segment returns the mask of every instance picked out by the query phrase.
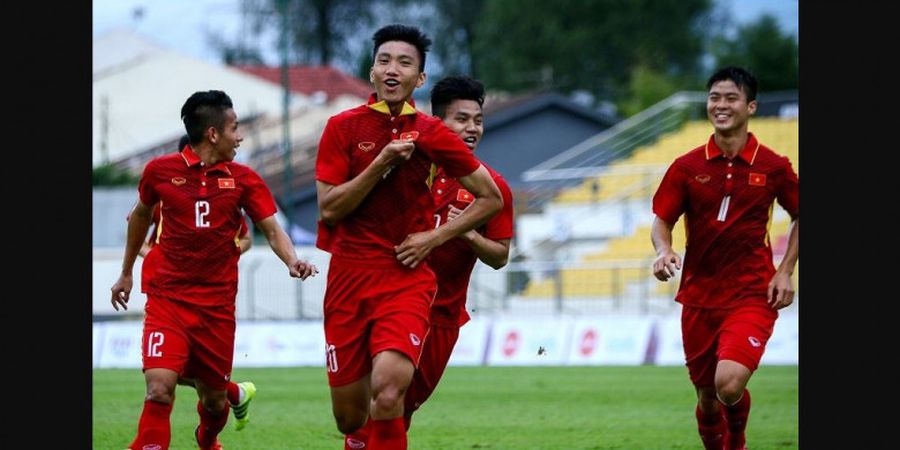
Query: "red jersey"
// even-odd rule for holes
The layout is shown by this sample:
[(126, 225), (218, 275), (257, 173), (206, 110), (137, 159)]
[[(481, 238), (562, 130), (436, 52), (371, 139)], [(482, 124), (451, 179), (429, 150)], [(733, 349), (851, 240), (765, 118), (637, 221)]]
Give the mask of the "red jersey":
[(191, 148), (187, 148), (181, 153), (162, 156), (147, 163), (139, 185), (140, 200), (149, 206), (159, 202), (160, 215), (154, 252), (159, 252), (149, 284), (145, 288), (148, 294), (177, 299), (201, 305), (233, 304), (237, 290), (238, 260), (241, 251), (236, 244), (243, 221), (241, 208), (255, 223), (276, 213), (276, 208), (272, 195), (258, 174), (248, 167), (234, 162), (222, 162), (207, 168)]
[[(152, 212), (152, 226), (146, 242), (148, 246), (153, 247), (157, 242), (160, 230), (159, 226), (160, 220), (160, 211), (158, 205), (154, 205)], [(249, 234), (249, 226), (246, 221), (246, 219), (243, 219), (240, 224), (240, 228), (235, 237), (235, 245), (240, 246), (239, 240)]]
[[(459, 238), (454, 238), (433, 250), (429, 256), (429, 265), (437, 276), (438, 291), (431, 308), (431, 323), (449, 327), (462, 327), (470, 318), (466, 310), (466, 299), (471, 273), (478, 258), (468, 243)], [(463, 210), (474, 200), (474, 196), (470, 193), (454, 178), (450, 177), (440, 168), (435, 176), (432, 191), (436, 207), (434, 217), (436, 227), (446, 223), (450, 205)], [(511, 190), (502, 175), (485, 165), (499, 189), (504, 203), (502, 210), (477, 230), (483, 237), (494, 240), (509, 239), (513, 237), (513, 202)]]
[(756, 137), (750, 132), (745, 148), (732, 160), (727, 159), (711, 137), (706, 145), (699, 147), (676, 159), (666, 173), (653, 199), (653, 213), (672, 225), (684, 213), (687, 239), (681, 283), (675, 300), (690, 307), (725, 308), (739, 305), (747, 301), (766, 302), (768, 284), (775, 272), (768, 232), (775, 199), (795, 219), (799, 213), (799, 180), (788, 158), (777, 154), (757, 141)]
[(376, 102), (374, 93), (367, 104), (343, 112), (330, 118), (321, 137), (316, 163), (316, 180), (332, 185), (340, 185), (359, 175), (388, 143), (395, 139), (414, 137), (416, 148), (409, 160), (396, 166), (383, 177), (354, 211), (332, 227), (319, 220), (316, 246), (335, 255), (366, 259), (373, 263), (382, 263), (386, 266), (403, 266), (396, 260), (394, 246), (400, 244), (409, 234), (428, 230), (433, 227), (434, 204), (430, 195), (431, 163), (442, 165), (450, 176), (459, 177), (469, 175), (477, 169), (480, 163), (459, 137), (445, 126), (440, 119), (417, 111), (411, 104), (405, 104), (399, 116), (391, 116), (385, 101)]

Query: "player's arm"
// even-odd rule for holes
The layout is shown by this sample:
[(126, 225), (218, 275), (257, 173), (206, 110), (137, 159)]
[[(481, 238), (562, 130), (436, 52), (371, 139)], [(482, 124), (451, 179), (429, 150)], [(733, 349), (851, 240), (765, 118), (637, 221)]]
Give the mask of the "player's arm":
[(239, 240), (239, 246), (241, 254), (246, 253), (252, 246), (252, 239), (248, 233), (242, 236)]
[[(459, 237), (466, 242), (481, 261), (486, 264), (495, 269), (499, 269), (507, 264), (511, 239), (504, 239), (494, 240), (483, 236), (475, 230), (471, 230), (464, 233)], [(448, 223), (454, 220), (467, 210), (463, 210), (450, 205), (447, 217)]]
[(460, 235), (465, 232), (474, 229), (483, 224), (503, 208), (503, 201), (499, 189), (488, 171), (482, 164), (475, 171), (468, 175), (458, 178), (459, 182), (476, 198), (467, 209), (466, 213), (440, 227), (424, 232), (411, 234), (400, 245), (395, 247), (398, 261), (409, 267), (415, 267), (435, 248), (450, 239)]
[(339, 185), (333, 185), (317, 180), (316, 184), (319, 210), (322, 220), (329, 225), (333, 225), (354, 211), (375, 186), (390, 170), (393, 166), (402, 163), (410, 158), (415, 147), (411, 141), (394, 140), (383, 148), (376, 158), (358, 175), (352, 179)]
[(319, 272), (316, 266), (298, 258), (295, 251), (293, 244), (289, 237), (275, 219), (275, 215), (272, 215), (255, 223), (261, 229), (274, 253), (284, 262), (289, 269), (290, 276), (304, 280), (311, 275), (313, 276)]
[(247, 225), (247, 221), (242, 217), (241, 227), (240, 232), (241, 233), (238, 244), (241, 254), (247, 252), (252, 246), (252, 237), (249, 226)]
[(651, 232), (651, 240), (658, 257), (653, 261), (653, 273), (655, 277), (661, 281), (666, 281), (675, 275), (675, 271), (681, 269), (681, 258), (672, 248), (672, 231), (674, 224), (665, 221), (656, 215), (653, 222)]
[(785, 254), (768, 287), (768, 302), (775, 309), (780, 309), (790, 305), (793, 301), (794, 293), (795, 293), (791, 277), (794, 271), (799, 255), (799, 217), (796, 217), (792, 222), (791, 230), (789, 234), (787, 248)]
[(145, 242), (148, 230), (152, 221), (152, 208), (138, 200), (130, 215), (128, 222), (125, 253), (123, 260), (122, 269), (118, 279), (111, 288), (112, 293), (111, 302), (117, 312), (120, 305), (127, 311), (127, 304), (133, 284), (133, 269), (134, 263), (142, 246)]

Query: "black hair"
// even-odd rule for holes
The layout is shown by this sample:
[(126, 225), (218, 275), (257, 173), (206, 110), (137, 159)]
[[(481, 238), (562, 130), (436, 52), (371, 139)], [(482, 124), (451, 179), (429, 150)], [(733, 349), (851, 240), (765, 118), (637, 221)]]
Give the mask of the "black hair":
[(189, 142), (190, 141), (190, 137), (186, 134), (185, 135), (181, 137), (178, 143), (178, 150), (180, 153)]
[(420, 72), (424, 72), (426, 57), (426, 53), (432, 43), (431, 39), (423, 32), (416, 27), (398, 24), (393, 24), (382, 27), (374, 33), (372, 39), (374, 43), (372, 56), (374, 60), (378, 50), (383, 43), (390, 41), (402, 41), (414, 46), (418, 51), (420, 58), (420, 63), (419, 68)]
[(433, 115), (444, 118), (446, 113), (446, 108), (455, 100), (470, 100), (475, 101), (481, 106), (483, 106), (484, 98), (484, 85), (479, 81), (467, 76), (461, 75), (456, 75), (443, 78), (434, 85), (431, 90), (431, 106)]
[(203, 141), (205, 130), (212, 125), (221, 131), (225, 124), (226, 116), (225, 112), (229, 109), (233, 109), (232, 99), (224, 92), (219, 90), (197, 91), (187, 99), (181, 109), (181, 117), (192, 145), (196, 145)]
[(743, 68), (734, 66), (729, 66), (716, 71), (709, 79), (707, 83), (707, 92), (716, 82), (728, 80), (733, 81), (738, 88), (743, 90), (746, 95), (748, 103), (756, 99), (758, 84), (757, 78), (747, 70)]

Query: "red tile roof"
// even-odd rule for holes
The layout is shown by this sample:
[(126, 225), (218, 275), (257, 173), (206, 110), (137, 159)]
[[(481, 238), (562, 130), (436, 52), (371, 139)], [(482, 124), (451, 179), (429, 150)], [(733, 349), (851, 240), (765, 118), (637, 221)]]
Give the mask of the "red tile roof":
[[(324, 92), (327, 96), (326, 100), (329, 101), (342, 94), (348, 94), (367, 99), (373, 88), (365, 81), (350, 75), (330, 66), (288, 66), (289, 83), (291, 91), (307, 95), (311, 95), (318, 91)], [(281, 84), (281, 68), (264, 66), (234, 66), (240, 70), (276, 83)]]

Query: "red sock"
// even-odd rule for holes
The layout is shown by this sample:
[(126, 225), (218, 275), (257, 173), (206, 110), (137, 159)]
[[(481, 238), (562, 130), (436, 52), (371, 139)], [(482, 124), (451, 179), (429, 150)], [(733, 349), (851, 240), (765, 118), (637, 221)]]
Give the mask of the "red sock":
[(726, 445), (726, 450), (740, 450), (744, 448), (745, 444), (745, 431), (750, 410), (751, 400), (749, 391), (745, 389), (741, 399), (733, 405), (729, 406), (722, 405), (723, 415), (727, 423), (729, 437), (729, 441)]
[(371, 416), (364, 425), (359, 429), (351, 434), (345, 435), (344, 446), (344, 450), (353, 450), (366, 449), (369, 439), (369, 435), (372, 424)]
[(150, 400), (145, 400), (143, 410), (139, 422), (137, 435), (128, 448), (135, 450), (142, 450), (144, 447), (162, 450), (167, 450), (169, 446), (171, 437), (170, 424), (170, 416), (173, 406), (172, 404), (165, 404)]
[(199, 400), (196, 407), (200, 417), (200, 424), (197, 436), (198, 440), (202, 447), (206, 447), (212, 445), (215, 441), (218, 434), (224, 427), (227, 421), (230, 408), (228, 402), (225, 403), (225, 407), (218, 415), (214, 415), (203, 407)]
[(403, 417), (396, 418), (383, 420), (371, 420), (371, 427), (369, 431), (369, 450), (407, 450), (407, 436), (404, 424)]
[(699, 433), (705, 450), (723, 450), (724, 442), (724, 434), (726, 430), (726, 425), (721, 412), (707, 415), (702, 413), (698, 405), (695, 410)]
[(226, 387), (227, 398), (229, 403), (232, 405), (237, 405), (240, 401), (240, 389), (236, 383), (229, 381)]

